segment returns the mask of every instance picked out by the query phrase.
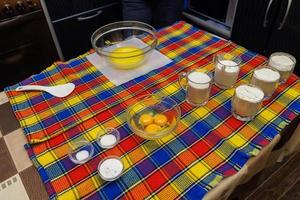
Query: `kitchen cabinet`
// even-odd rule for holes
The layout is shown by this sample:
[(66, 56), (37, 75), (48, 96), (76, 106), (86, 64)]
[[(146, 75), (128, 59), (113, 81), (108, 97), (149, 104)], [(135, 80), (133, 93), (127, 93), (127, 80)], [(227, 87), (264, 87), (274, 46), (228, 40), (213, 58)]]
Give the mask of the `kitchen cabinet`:
[(292, 54), (298, 61), (294, 71), (298, 75), (300, 75), (300, 0), (239, 0), (238, 6), (232, 31), (231, 40), (247, 48), (267, 56), (276, 51), (283, 51)]
[(68, 60), (86, 52), (92, 48), (90, 39), (93, 32), (97, 29), (106, 24), (122, 20), (122, 9), (120, 1), (106, 0), (90, 0), (88, 1), (84, 0), (62, 1), (45, 0), (43, 6), (48, 15), (48, 21), (49, 25), (52, 30), (52, 35), (56, 43), (56, 47), (60, 55), (60, 60)]
[(33, 74), (39, 73), (41, 71), (58, 59), (58, 57), (44, 14), (38, 5), (35, 10), (25, 10), (24, 13), (16, 13), (16, 16), (11, 17), (3, 15), (0, 4), (0, 15), (7, 18), (0, 20), (0, 64), (2, 71), (0, 74), (0, 92), (7, 86), (15, 84), (27, 78)]

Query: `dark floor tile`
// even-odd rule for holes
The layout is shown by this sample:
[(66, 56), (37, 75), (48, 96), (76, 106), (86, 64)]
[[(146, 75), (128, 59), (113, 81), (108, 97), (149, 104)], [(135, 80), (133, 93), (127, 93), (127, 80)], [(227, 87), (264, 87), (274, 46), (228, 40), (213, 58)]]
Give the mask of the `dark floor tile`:
[(23, 183), (28, 195), (31, 200), (44, 200), (49, 199), (48, 195), (40, 177), (35, 167), (33, 166), (30, 167), (19, 173)]
[(252, 194), (247, 198), (249, 199), (279, 199), (283, 197), (295, 184), (299, 179), (300, 177), (300, 166), (299, 162), (300, 156), (300, 152), (289, 159), (288, 162), (283, 165), (280, 170), (278, 170), (274, 173), (273, 173), (271, 177)]
[(285, 195), (282, 199), (283, 200), (299, 200), (300, 198), (300, 180), (298, 180), (298, 181)]
[(242, 185), (240, 185), (235, 189), (230, 198), (231, 199), (245, 199), (249, 196), (256, 190), (257, 190), (260, 186), (261, 188), (268, 178), (274, 176), (274, 175), (277, 171), (281, 169), (281, 167), (286, 164), (288, 160), (286, 158), (283, 162), (279, 163), (277, 163), (273, 166), (267, 168), (262, 171), (256, 175), (250, 180), (246, 183)]
[(1, 118), (0, 124), (0, 128), (3, 136), (19, 128), (20, 126), (19, 122), (16, 119), (12, 110), (11, 106), (9, 102), (3, 103), (5, 104), (0, 105), (0, 120)]
[(1, 182), (14, 175), (17, 174), (17, 170), (12, 159), (8, 149), (5, 142), (3, 138), (0, 138), (0, 174), (0, 182)]

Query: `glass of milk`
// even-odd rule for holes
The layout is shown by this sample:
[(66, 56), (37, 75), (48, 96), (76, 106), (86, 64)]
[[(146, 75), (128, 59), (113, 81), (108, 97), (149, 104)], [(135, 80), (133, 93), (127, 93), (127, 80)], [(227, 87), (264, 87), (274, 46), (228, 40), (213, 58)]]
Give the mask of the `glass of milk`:
[(263, 91), (265, 95), (264, 100), (268, 99), (272, 96), (274, 92), (277, 88), (279, 84), (280, 77), (280, 73), (276, 70), (272, 68), (266, 66), (263, 66), (256, 68), (253, 73), (251, 81), (251, 84), (255, 85), (261, 88)]
[(249, 84), (245, 84), (238, 86), (235, 90), (234, 97), (233, 95), (232, 102), (232, 112), (233, 116), (239, 120), (244, 121), (248, 121), (253, 119), (257, 114), (260, 110), (262, 106), (262, 102), (264, 98), (264, 93), (259, 87)]
[(287, 53), (281, 52), (277, 52), (272, 54), (271, 54), (269, 59), (268, 61), (268, 65), (273, 68), (277, 70), (280, 74), (280, 82), (281, 84), (285, 83), (293, 71), (296, 64), (296, 58), (293, 56)]
[(210, 96), (210, 92), (212, 83), (212, 78), (211, 74), (205, 71), (198, 69), (200, 70), (193, 70), (186, 73), (181, 73), (179, 76), (179, 83), (182, 88), (186, 91), (186, 101), (190, 104), (194, 106), (201, 106), (205, 105), (208, 101)]
[(241, 67), (242, 60), (240, 57), (232, 55), (233, 54), (224, 53), (226, 54), (217, 54), (214, 58), (215, 71), (214, 78), (215, 84), (219, 87), (223, 89), (227, 89), (233, 87), (236, 82), (237, 81), (240, 70), (240, 65)]
[(79, 139), (74, 142), (70, 142), (69, 145), (70, 145), (68, 155), (71, 161), (76, 164), (83, 164), (89, 160), (91, 159), (94, 154), (94, 148), (92, 144), (88, 141), (84, 139)]

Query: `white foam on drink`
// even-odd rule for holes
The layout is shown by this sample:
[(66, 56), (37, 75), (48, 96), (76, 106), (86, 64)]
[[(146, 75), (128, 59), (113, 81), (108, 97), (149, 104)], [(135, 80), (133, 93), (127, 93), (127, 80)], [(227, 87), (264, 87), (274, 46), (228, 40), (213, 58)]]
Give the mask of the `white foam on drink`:
[(239, 66), (238, 68), (237, 63), (231, 60), (220, 60), (218, 64), (217, 65), (218, 69), (222, 70), (223, 67), (226, 66), (225, 68), (225, 72), (231, 73), (235, 73), (239, 71)]
[(235, 93), (236, 91), (236, 94), (240, 99), (254, 103), (257, 103), (261, 101), (264, 97), (264, 92), (258, 88), (247, 85), (242, 85), (238, 87), (237, 86)]
[(275, 81), (279, 80), (280, 76), (279, 72), (273, 70), (268, 68), (260, 68), (262, 69), (258, 69), (254, 71), (254, 75), (257, 79), (269, 82), (277, 82)]
[(280, 71), (290, 71), (293, 67), (295, 63), (292, 59), (287, 56), (283, 55), (275, 55), (270, 57), (269, 65), (274, 68), (279, 70)]
[(200, 72), (193, 72), (188, 75), (188, 81), (189, 79), (188, 84), (192, 87), (198, 89), (204, 89), (209, 87), (209, 83), (211, 80), (211, 79), (207, 74)]

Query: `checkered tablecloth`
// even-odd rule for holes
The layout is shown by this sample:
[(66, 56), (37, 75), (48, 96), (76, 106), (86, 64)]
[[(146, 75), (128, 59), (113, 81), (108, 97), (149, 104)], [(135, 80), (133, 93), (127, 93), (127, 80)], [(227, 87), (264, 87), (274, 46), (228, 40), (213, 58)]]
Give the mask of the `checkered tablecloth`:
[[(257, 117), (250, 122), (240, 122), (231, 115), (231, 99), (234, 89), (223, 90), (213, 85), (209, 102), (204, 107), (192, 107), (184, 101), (185, 93), (180, 88), (177, 81), (179, 72), (199, 68), (203, 68), (209, 71), (214, 71), (213, 56), (216, 52), (228, 52), (242, 57), (243, 63), (238, 83), (249, 81), (252, 70), (265, 62), (266, 58), (245, 49), (231, 42), (215, 37), (184, 22), (180, 22), (161, 30), (158, 34), (159, 43), (157, 50), (171, 58), (173, 62), (167, 65), (117, 87), (116, 87), (89, 63), (84, 55), (65, 63), (60, 62), (56, 63), (39, 74), (33, 76), (17, 85), (5, 88), (15, 114), (21, 125), (29, 142), (26, 146), (28, 154), (38, 171), (45, 185), (50, 199), (113, 199), (117, 198), (130, 199), (142, 199), (146, 198), (161, 199), (173, 199), (177, 198), (200, 199), (224, 177), (234, 174), (243, 166), (250, 156), (255, 155), (300, 112), (300, 80), (293, 74), (286, 83), (278, 88), (271, 100), (264, 102), (264, 106)], [(181, 120), (176, 130), (170, 135), (160, 140), (154, 141), (143, 140), (131, 132), (126, 122), (126, 108), (133, 103), (138, 96), (153, 93), (163, 96), (168, 95), (178, 103), (182, 112)], [(113, 182), (102, 181), (97, 173), (97, 165), (107, 155), (116, 155), (121, 157), (125, 165), (125, 171), (121, 178)], [(53, 85), (72, 81), (76, 86), (75, 91), (70, 95), (64, 98), (56, 98), (47, 93), (35, 92), (16, 92), (12, 90), (18, 86), (28, 84)], [(67, 151), (71, 144), (82, 138), (91, 142), (95, 148), (95, 154), (91, 160), (82, 165), (75, 165), (68, 158)], [(102, 150), (95, 141), (97, 134), (106, 127), (114, 127), (121, 133), (121, 139), (119, 145), (109, 150)]]

